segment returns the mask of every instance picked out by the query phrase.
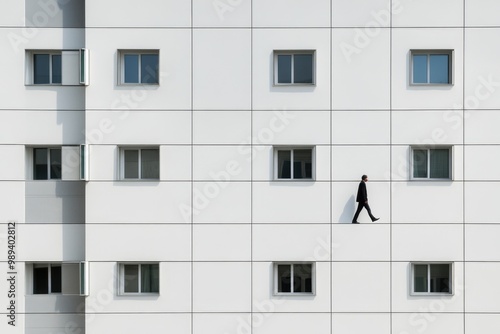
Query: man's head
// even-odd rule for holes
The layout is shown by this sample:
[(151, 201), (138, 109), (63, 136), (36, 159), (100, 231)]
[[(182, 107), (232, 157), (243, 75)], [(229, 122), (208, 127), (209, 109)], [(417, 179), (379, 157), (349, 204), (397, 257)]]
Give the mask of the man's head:
[(361, 181), (367, 182), (368, 180), (368, 176), (366, 175), (362, 175), (361, 179), (363, 180)]

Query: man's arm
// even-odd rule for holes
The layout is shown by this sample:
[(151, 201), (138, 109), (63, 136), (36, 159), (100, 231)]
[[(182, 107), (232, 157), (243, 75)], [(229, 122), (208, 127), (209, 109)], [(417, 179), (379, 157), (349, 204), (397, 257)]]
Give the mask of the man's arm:
[(367, 194), (367, 190), (365, 182), (362, 182), (362, 189), (363, 199), (366, 204), (368, 201)]

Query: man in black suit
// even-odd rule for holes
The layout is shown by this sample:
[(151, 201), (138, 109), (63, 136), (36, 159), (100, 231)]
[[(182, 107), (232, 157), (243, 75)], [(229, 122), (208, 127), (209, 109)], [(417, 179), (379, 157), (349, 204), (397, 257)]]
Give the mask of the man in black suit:
[(374, 222), (380, 219), (378, 218), (377, 218), (372, 215), (370, 207), (369, 207), (367, 194), (366, 183), (368, 179), (367, 175), (363, 175), (362, 180), (359, 185), (356, 200), (358, 202), (358, 206), (355, 214), (352, 221), (353, 224), (360, 224), (357, 220), (358, 217), (363, 207), (365, 207), (373, 223)]

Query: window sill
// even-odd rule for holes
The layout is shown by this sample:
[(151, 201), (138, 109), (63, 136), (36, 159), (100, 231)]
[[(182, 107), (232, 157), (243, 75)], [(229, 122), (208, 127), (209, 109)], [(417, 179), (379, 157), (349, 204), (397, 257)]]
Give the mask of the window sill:
[(432, 293), (434, 292), (428, 293), (423, 293), (414, 292), (410, 293), (410, 296), (419, 297), (428, 297), (443, 296), (447, 296), (451, 297), (454, 296), (454, 293)]
[(143, 86), (160, 86), (160, 84), (158, 83), (119, 83), (118, 86), (125, 87)]
[[(27, 86), (33, 87), (44, 86), (57, 86), (55, 87), (61, 86), (65, 86), (67, 85), (59, 84), (40, 84), (28, 83), (24, 85)], [(79, 85), (74, 85), (77, 86)]]
[(33, 88), (36, 87), (85, 87), (90, 86), (87, 84), (25, 84), (25, 87)]
[(446, 179), (436, 178), (413, 178), (408, 181), (419, 182), (450, 182), (454, 181), (454, 180), (450, 178)]
[(445, 87), (454, 86), (454, 84), (452, 83), (445, 83), (441, 84), (437, 83), (410, 83), (409, 85), (412, 87)]
[(27, 296), (34, 297), (46, 297), (50, 296), (57, 297), (55, 296), (73, 297), (83, 297), (86, 295), (82, 295), (78, 293), (50, 293), (48, 294), (27, 294)]
[(317, 85), (314, 83), (275, 83), (274, 82), (273, 87), (291, 87), (295, 86), (304, 87), (314, 87)]
[(317, 295), (313, 292), (309, 293), (273, 293), (273, 296), (291, 296), (289, 297), (296, 296), (305, 296), (303, 297), (311, 296), (315, 296)]

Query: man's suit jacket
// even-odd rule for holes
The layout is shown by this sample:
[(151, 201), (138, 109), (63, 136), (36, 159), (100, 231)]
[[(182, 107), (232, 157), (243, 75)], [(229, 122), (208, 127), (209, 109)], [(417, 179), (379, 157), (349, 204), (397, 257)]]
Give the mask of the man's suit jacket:
[(367, 196), (367, 192), (366, 185), (364, 181), (361, 181), (359, 185), (356, 200), (356, 202), (361, 202), (363, 203), (367, 201), (368, 200)]

